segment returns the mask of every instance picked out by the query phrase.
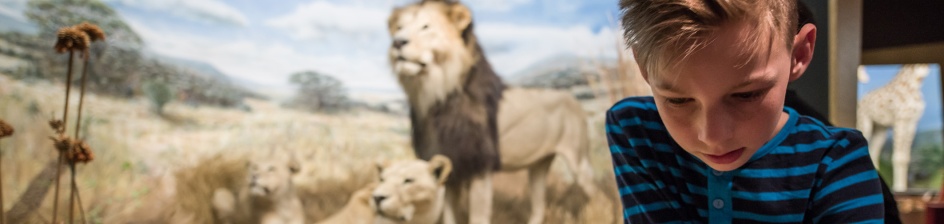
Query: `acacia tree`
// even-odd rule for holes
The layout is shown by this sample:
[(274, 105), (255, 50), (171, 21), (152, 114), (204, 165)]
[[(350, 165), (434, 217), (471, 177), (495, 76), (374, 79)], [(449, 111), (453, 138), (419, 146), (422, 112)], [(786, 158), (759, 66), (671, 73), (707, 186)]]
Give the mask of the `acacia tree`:
[(290, 102), (290, 106), (300, 108), (314, 112), (338, 112), (349, 108), (350, 104), (348, 99), (346, 90), (341, 82), (337, 79), (325, 74), (313, 71), (305, 71), (295, 73), (291, 76), (289, 81), (293, 84), (297, 85), (298, 89), (296, 94)]

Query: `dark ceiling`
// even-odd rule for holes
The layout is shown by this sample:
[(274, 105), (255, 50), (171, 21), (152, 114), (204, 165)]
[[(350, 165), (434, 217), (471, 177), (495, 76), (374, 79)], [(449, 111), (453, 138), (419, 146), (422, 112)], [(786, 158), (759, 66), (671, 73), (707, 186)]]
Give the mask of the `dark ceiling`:
[(863, 0), (863, 9), (862, 46), (863, 50), (867, 50), (892, 47), (939, 42), (944, 42), (944, 0)]

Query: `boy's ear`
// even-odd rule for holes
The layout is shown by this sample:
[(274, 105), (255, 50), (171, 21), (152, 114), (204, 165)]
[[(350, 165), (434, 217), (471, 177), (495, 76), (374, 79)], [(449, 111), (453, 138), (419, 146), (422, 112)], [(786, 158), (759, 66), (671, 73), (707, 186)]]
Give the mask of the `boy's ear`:
[(816, 26), (813, 24), (804, 24), (794, 38), (792, 53), (792, 60), (790, 77), (790, 81), (793, 81), (802, 76), (802, 75), (808, 67), (813, 57), (816, 38)]

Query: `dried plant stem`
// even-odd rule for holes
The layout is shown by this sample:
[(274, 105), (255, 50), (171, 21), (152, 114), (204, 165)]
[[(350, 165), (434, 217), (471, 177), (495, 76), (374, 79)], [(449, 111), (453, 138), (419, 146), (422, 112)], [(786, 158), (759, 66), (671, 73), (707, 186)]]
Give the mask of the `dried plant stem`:
[[(81, 84), (79, 102), (76, 121), (75, 132), (74, 137), (78, 139), (81, 128), (82, 119), (82, 115), (84, 100), (84, 96), (86, 84), (86, 79), (88, 71), (89, 61), (90, 58), (87, 53), (83, 58), (84, 63), (83, 65), (81, 79)], [(78, 189), (76, 183), (76, 172), (75, 165), (76, 161), (70, 161), (71, 181), (70, 206), (69, 215), (69, 219), (71, 224), (74, 219), (74, 210), (75, 202), (72, 200), (78, 198)], [(82, 210), (82, 218), (84, 224), (84, 210), (81, 204), (81, 202), (79, 199), (79, 209)]]
[(59, 223), (57, 222), (58, 212), (58, 199), (60, 182), (61, 176), (60, 176), (62, 168), (64, 153), (60, 152), (58, 157), (57, 164), (56, 172), (54, 181), (55, 181), (54, 187), (55, 187), (54, 191), (53, 204), (53, 214), (52, 218), (53, 222), (51, 223)]
[(76, 185), (73, 185), (73, 189), (75, 192), (76, 203), (80, 205), (79, 207), (80, 217), (82, 221), (83, 224), (87, 224), (87, 221), (85, 213), (84, 208), (82, 205), (80, 194)]
[[(58, 200), (60, 184), (61, 165), (63, 161), (64, 153), (60, 150), (57, 166), (56, 172), (55, 187), (53, 201), (53, 210), (52, 223), (58, 223)], [(67, 69), (66, 90), (66, 96), (65, 100), (63, 118), (62, 129), (63, 133), (66, 126), (67, 128), (67, 120), (69, 96), (71, 84), (72, 72), (72, 67), (74, 55), (74, 51), (69, 51), (69, 57)], [(71, 144), (69, 147), (71, 148)]]
[(84, 61), (82, 72), (81, 81), (80, 96), (77, 114), (75, 133), (74, 137), (79, 139), (79, 134), (81, 127), (81, 123), (82, 111), (84, 99), (85, 88), (86, 84), (85, 83), (89, 63), (89, 59), (87, 56)]
[[(72, 67), (74, 55), (74, 51), (69, 51), (69, 56), (67, 70), (67, 78), (65, 82), (66, 88), (65, 100), (63, 116), (62, 120), (63, 122), (62, 124), (63, 130), (67, 127), (68, 115), (67, 117), (68, 113), (69, 98), (71, 87), (72, 71)], [(55, 222), (55, 218), (53, 218), (54, 220)]]
[(71, 181), (69, 205), (69, 224), (73, 223), (75, 206), (74, 200), (76, 196), (77, 191), (76, 180), (75, 182), (76, 176), (75, 163), (74, 161), (69, 163), (71, 174)]

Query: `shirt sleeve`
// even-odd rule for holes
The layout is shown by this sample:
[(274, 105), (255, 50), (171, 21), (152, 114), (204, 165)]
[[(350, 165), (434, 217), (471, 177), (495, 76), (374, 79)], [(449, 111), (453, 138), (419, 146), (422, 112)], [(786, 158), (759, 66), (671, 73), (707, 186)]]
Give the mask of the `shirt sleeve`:
[(821, 179), (817, 181), (815, 190), (813, 194), (811, 211), (814, 223), (884, 223), (884, 203), (880, 181), (869, 155), (867, 142), (858, 131), (848, 130), (826, 154), (821, 165)]
[[(678, 192), (673, 192), (674, 187), (667, 187), (663, 178), (669, 171), (657, 169), (661, 167), (656, 160), (646, 159), (653, 153), (651, 141), (645, 136), (634, 136), (630, 133), (638, 132), (645, 128), (640, 125), (621, 125), (620, 119), (613, 110), (609, 110), (606, 117), (606, 132), (608, 144), (611, 153), (615, 176), (623, 208), (623, 215), (625, 223), (663, 223), (683, 220), (678, 199)], [(631, 115), (622, 117), (627, 120), (638, 120), (639, 118)]]

